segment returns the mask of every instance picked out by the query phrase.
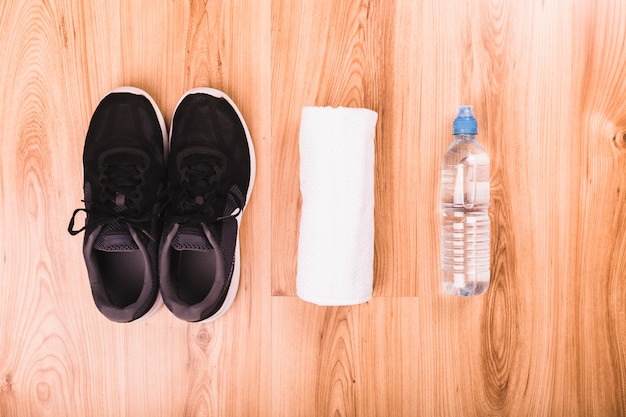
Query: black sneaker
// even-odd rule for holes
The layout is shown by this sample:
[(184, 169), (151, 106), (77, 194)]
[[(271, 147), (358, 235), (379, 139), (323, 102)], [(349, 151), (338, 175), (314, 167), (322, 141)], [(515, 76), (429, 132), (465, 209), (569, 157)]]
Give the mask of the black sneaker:
[[(103, 98), (93, 114), (86, 137), (83, 156), (84, 174), (84, 198), (85, 208), (75, 210), (68, 228), (69, 232), (73, 235), (85, 230), (83, 250), (94, 301), (99, 310), (110, 320), (118, 322), (129, 322), (157, 311), (161, 304), (158, 289), (158, 240), (160, 236), (160, 200), (163, 196), (168, 142), (164, 120), (153, 99), (144, 91), (131, 87), (121, 87), (112, 91)], [(81, 211), (86, 211), (85, 227), (74, 230), (75, 215)]]
[(255, 174), (255, 161), (253, 145), (247, 126), (234, 102), (223, 91), (207, 88), (197, 88), (189, 91), (181, 98), (175, 110), (170, 130), (170, 156), (168, 162), (168, 192), (170, 201), (166, 212), (160, 250), (160, 279), (161, 293), (166, 306), (180, 319), (192, 322), (214, 320), (223, 315), (233, 303), (238, 289), (240, 275), (239, 232), (240, 220), (251, 192)]

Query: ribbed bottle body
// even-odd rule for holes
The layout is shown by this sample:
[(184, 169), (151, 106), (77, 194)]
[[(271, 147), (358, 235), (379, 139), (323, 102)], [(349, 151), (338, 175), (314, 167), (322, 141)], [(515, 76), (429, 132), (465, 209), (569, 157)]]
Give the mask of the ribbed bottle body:
[(446, 293), (457, 295), (480, 295), (488, 289), (490, 277), (490, 221), (488, 213), (490, 201), (490, 169), (489, 157), (475, 139), (475, 135), (456, 135), (454, 141), (447, 151), (442, 161), (441, 175), (441, 279), (443, 288)]

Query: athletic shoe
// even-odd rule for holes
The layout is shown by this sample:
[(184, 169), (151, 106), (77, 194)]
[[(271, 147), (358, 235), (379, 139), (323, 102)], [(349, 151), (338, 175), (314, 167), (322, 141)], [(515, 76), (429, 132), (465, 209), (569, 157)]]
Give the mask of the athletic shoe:
[(241, 217), (251, 192), (255, 174), (254, 149), (248, 129), (238, 108), (226, 94), (218, 90), (207, 88), (197, 88), (187, 91), (176, 106), (170, 130), (170, 156), (168, 162), (168, 188), (169, 202), (165, 217), (159, 257), (160, 283), (162, 297), (166, 305), (178, 318), (191, 322), (212, 321), (223, 315), (233, 304), (239, 284), (240, 268), (239, 231)]
[[(157, 311), (161, 304), (158, 289), (158, 241), (161, 229), (160, 214), (166, 168), (165, 161), (168, 148), (168, 141), (164, 120), (153, 99), (144, 91), (131, 87), (120, 87), (110, 92), (103, 98), (93, 114), (86, 137), (83, 156), (84, 174), (84, 198), (85, 208), (75, 210), (67, 230), (73, 235), (85, 231), (83, 252), (94, 301), (97, 307), (108, 319), (118, 322), (129, 322)], [(86, 212), (85, 228), (74, 230), (75, 215), (81, 211)]]

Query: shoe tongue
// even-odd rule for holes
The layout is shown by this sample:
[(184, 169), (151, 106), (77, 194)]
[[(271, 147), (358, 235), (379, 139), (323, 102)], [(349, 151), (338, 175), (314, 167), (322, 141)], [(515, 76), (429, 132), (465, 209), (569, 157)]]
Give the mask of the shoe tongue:
[(140, 249), (134, 240), (129, 231), (128, 226), (120, 223), (112, 223), (103, 226), (94, 244), (94, 249), (106, 252), (128, 252), (138, 250)]
[(212, 245), (209, 242), (201, 225), (197, 224), (195, 225), (181, 225), (178, 230), (172, 241), (172, 247), (179, 251), (187, 250), (196, 251), (208, 251), (213, 249)]

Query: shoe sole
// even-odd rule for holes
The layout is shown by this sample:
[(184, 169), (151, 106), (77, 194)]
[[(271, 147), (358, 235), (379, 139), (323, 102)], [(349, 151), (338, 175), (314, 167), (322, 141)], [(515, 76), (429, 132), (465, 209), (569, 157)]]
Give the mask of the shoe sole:
[[(150, 102), (154, 110), (161, 128), (165, 161), (167, 161), (169, 150), (169, 140), (166, 125), (162, 114), (154, 99), (145, 91), (139, 88), (130, 86), (122, 86), (113, 89), (106, 94), (105, 97), (111, 94), (118, 93), (126, 93), (143, 96)], [(164, 303), (161, 295), (159, 291), (155, 300), (151, 308), (145, 314), (134, 321), (143, 321), (153, 316), (160, 310)]]
[(149, 311), (135, 321), (142, 321), (147, 319), (153, 316), (160, 310), (164, 303), (161, 295), (159, 290), (157, 297), (153, 305)]
[[(235, 111), (239, 119), (243, 126), (247, 141), (250, 157), (250, 177), (246, 197), (246, 202), (240, 212), (235, 218), (237, 222), (237, 230), (235, 250), (235, 259), (231, 281), (226, 297), (222, 305), (216, 313), (205, 319), (196, 323), (206, 323), (214, 321), (223, 316), (230, 308), (234, 303), (238, 290), (241, 270), (240, 241), (240, 221), (247, 206), (250, 198), (256, 175), (256, 160), (254, 147), (248, 127), (239, 109), (231, 98), (224, 92), (217, 89), (206, 87), (196, 87), (185, 92), (178, 102), (174, 110), (174, 114), (183, 100), (188, 96), (194, 94), (206, 94), (218, 98), (222, 98), (226, 100)], [(171, 130), (170, 128), (169, 139), (171, 141)]]

